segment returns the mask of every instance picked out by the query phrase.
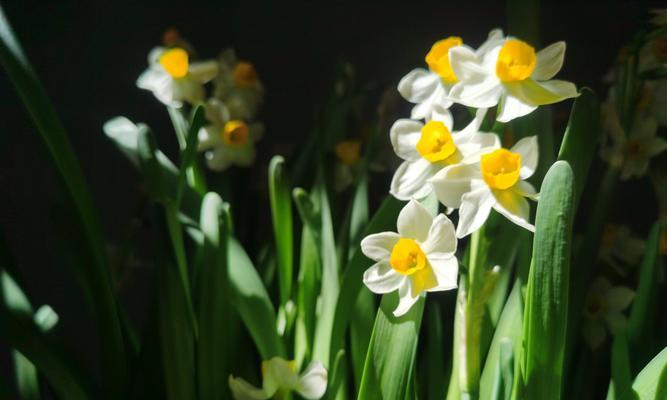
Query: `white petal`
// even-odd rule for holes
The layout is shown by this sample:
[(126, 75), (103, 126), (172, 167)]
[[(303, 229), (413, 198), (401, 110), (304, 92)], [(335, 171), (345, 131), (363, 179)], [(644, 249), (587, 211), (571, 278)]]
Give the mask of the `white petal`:
[(173, 96), (174, 100), (180, 101), (184, 100), (191, 104), (196, 104), (204, 100), (204, 89), (201, 83), (198, 82), (190, 77), (186, 77), (181, 79), (173, 80), (172, 83)]
[[(478, 132), (482, 124), (488, 110), (484, 108), (479, 108), (476, 112), (475, 116), (471, 122), (462, 130), (458, 132), (455, 132), (454, 141), (458, 145), (457, 140), (466, 139)], [(452, 126), (447, 127), (452, 131)]]
[(537, 108), (537, 105), (526, 104), (516, 97), (509, 93), (505, 93), (501, 98), (499, 106), (499, 111), (497, 117), (497, 121), (505, 123), (515, 119), (529, 114)]
[(517, 193), (523, 197), (525, 197), (535, 201), (539, 200), (539, 194), (533, 186), (533, 185), (526, 181), (520, 180), (515, 184), (513, 189)]
[(422, 158), (416, 149), (416, 145), (421, 136), (422, 123), (408, 119), (398, 119), (392, 126), (390, 130), (390, 139), (394, 150), (399, 157), (405, 160), (412, 161)]
[(538, 52), (536, 66), (531, 76), (533, 79), (542, 81), (552, 79), (562, 67), (566, 48), (566, 45), (564, 41), (560, 41), (552, 44)]
[(182, 103), (177, 99), (174, 98), (174, 90), (173, 85), (174, 81), (168, 73), (154, 68), (149, 68), (140, 75), (136, 83), (137, 87), (143, 89), (153, 92), (154, 96), (165, 105), (169, 105), (175, 107), (181, 107)]
[(529, 78), (519, 82), (509, 83), (502, 84), (508, 92), (525, 104), (533, 106), (538, 106), (556, 103), (569, 98), (577, 97), (578, 93), (576, 87), (573, 83), (559, 80), (537, 81)]
[(444, 205), (451, 208), (459, 208), (461, 204), (461, 197), (466, 193), (471, 192), (471, 183), (472, 179), (479, 177), (479, 172), (475, 166), (469, 165), (458, 164), (446, 167), (438, 172), (430, 181), (434, 191), (439, 201)]
[(219, 146), (210, 151), (205, 153), (205, 159), (208, 167), (215, 171), (222, 171), (228, 168), (231, 164), (231, 159), (224, 147)]
[(409, 280), (405, 280), (404, 284), (400, 287), (398, 292), (399, 298), (399, 303), (393, 313), (394, 317), (399, 317), (403, 315), (408, 312), (413, 305), (419, 300), (419, 294), (413, 297), (411, 291), (411, 285)]
[(398, 289), (406, 278), (402, 275), (394, 270), (388, 262), (386, 260), (378, 262), (365, 271), (363, 277), (363, 282), (372, 293), (383, 294), (392, 292)]
[(219, 65), (217, 61), (207, 61), (203, 62), (196, 62), (189, 65), (188, 73), (193, 79), (199, 83), (204, 84), (212, 80), (216, 77), (218, 73)]
[(235, 378), (230, 374), (228, 381), (234, 399), (239, 400), (264, 400), (270, 398), (263, 390), (253, 386), (246, 381), (241, 378)]
[(605, 278), (600, 276), (595, 279), (591, 285), (589, 292), (592, 293), (604, 296), (612, 289), (612, 284)]
[(428, 238), (429, 230), (433, 222), (433, 218), (426, 208), (417, 201), (413, 199), (406, 204), (400, 212), (397, 221), (398, 233), (404, 238), (408, 238), (423, 242)]
[(456, 288), (458, 279), (458, 262), (456, 257), (452, 255), (444, 257), (440, 254), (436, 257), (429, 255), (429, 261), (434, 274), (435, 274), (437, 282), (437, 286), (427, 291), (431, 292), (449, 290)]
[(433, 120), (443, 122), (447, 128), (451, 131), (453, 130), (453, 117), (451, 112), (449, 109), (452, 103), (450, 101), (442, 99), (441, 101), (436, 101), (433, 107), (430, 119)]
[(365, 237), (361, 242), (361, 249), (364, 255), (372, 260), (376, 261), (376, 262), (389, 260), (392, 249), (400, 237), (397, 233), (391, 232), (380, 232), (382, 233), (372, 234)]
[(531, 136), (520, 139), (511, 149), (511, 151), (520, 154), (521, 160), (520, 179), (526, 179), (533, 175), (536, 169), (538, 164), (539, 150), (537, 136)]
[(502, 29), (498, 28), (494, 28), (496, 29), (491, 30), (486, 41), (481, 45), (478, 48), (475, 53), (478, 58), (482, 59), (488, 51), (495, 47), (502, 44), (504, 40), (504, 35)]
[(432, 192), (432, 187), (428, 180), (435, 175), (441, 167), (439, 165), (430, 163), (428, 160), (421, 158), (414, 162), (406, 161), (398, 167), (392, 179), (390, 187), (390, 193), (399, 200), (408, 200), (411, 198), (422, 199)]
[(198, 133), (198, 148), (201, 152), (215, 147), (220, 145), (221, 143), (219, 134), (216, 131), (215, 127), (211, 125), (206, 126), (201, 128)]
[(635, 292), (627, 287), (617, 286), (610, 289), (607, 293), (605, 297), (606, 303), (610, 310), (615, 311), (621, 311), (627, 308), (635, 297)]
[(440, 79), (438, 75), (422, 68), (416, 68), (411, 71), (401, 79), (398, 85), (398, 92), (408, 101), (414, 103), (420, 103), (429, 98), (440, 84)]
[(496, 201), (493, 208), (514, 223), (532, 232), (535, 232), (535, 227), (528, 222), (530, 215), (530, 207), (526, 199), (510, 188), (506, 190), (493, 190), (493, 196), (495, 197)]
[(295, 390), (304, 398), (310, 400), (316, 400), (321, 398), (326, 391), (327, 385), (328, 374), (321, 362), (313, 361), (308, 366), (300, 378), (298, 388)]
[(159, 59), (162, 54), (165, 50), (165, 47), (161, 47), (157, 46), (159, 47), (153, 47), (149, 53), (147, 59), (149, 66), (154, 65), (159, 63)]
[(461, 199), (461, 204), (459, 210), (459, 220), (456, 233), (458, 238), (462, 238), (479, 229), (485, 222), (495, 201), (494, 197), (491, 192), (487, 187), (481, 187), (464, 194)]
[(463, 82), (474, 81), (484, 81), (489, 75), (488, 71), (484, 70), (481, 64), (481, 60), (477, 56), (473, 50), (466, 46), (457, 46), (449, 49), (449, 56), (451, 67), (459, 81)]
[(125, 117), (119, 116), (106, 122), (103, 127), (105, 134), (123, 147), (128, 150), (136, 150), (137, 146), (139, 127)]
[(586, 320), (583, 325), (582, 332), (585, 339), (589, 346), (594, 350), (598, 348), (604, 341), (607, 335), (604, 326), (600, 321), (590, 320)]
[(429, 120), (434, 118), (439, 118), (447, 113), (445, 110), (451, 106), (452, 102), (448, 99), (445, 87), (441, 84), (439, 84), (434, 91), (428, 98), (414, 106), (411, 112), (411, 119), (422, 119)]
[(209, 121), (214, 125), (218, 127), (218, 129), (222, 129), (226, 123), (230, 120), (230, 116), (229, 111), (225, 104), (221, 101), (215, 98), (211, 98), (206, 101), (205, 106), (205, 118)]
[(464, 142), (460, 143), (456, 143), (457, 139), (454, 140), (463, 159), (461, 162), (466, 164), (478, 162), (481, 155), (499, 148), (501, 147), (500, 137), (494, 133), (474, 133)]
[(489, 108), (497, 105), (503, 91), (503, 87), (495, 77), (489, 77), (487, 79), (470, 83), (458, 82), (450, 91), (450, 98), (454, 101), (469, 107), (480, 108)]
[(456, 251), (457, 243), (454, 226), (451, 220), (444, 214), (439, 214), (433, 221), (429, 231), (427, 239), (423, 243), (421, 247), (422, 249), (427, 255), (431, 253), (439, 253), (452, 254)]
[(619, 311), (612, 310), (608, 310), (604, 317), (606, 323), (612, 333), (615, 334), (622, 329), (627, 325), (627, 318)]

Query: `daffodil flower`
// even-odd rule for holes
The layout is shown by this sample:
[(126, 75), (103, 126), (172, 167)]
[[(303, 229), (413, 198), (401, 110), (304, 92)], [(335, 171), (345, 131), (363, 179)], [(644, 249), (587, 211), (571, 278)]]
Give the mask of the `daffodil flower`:
[(198, 136), (199, 142), (199, 151), (205, 151), (206, 164), (211, 170), (222, 171), (232, 165), (247, 166), (251, 165), (255, 157), (254, 143), (260, 139), (263, 133), (263, 126), (259, 123), (247, 123), (242, 120), (232, 119), (226, 105), (216, 99), (209, 99), (205, 106), (205, 114), (209, 124), (200, 129)]
[(229, 377), (229, 385), (235, 400), (261, 400), (268, 399), (281, 392), (296, 392), (305, 399), (314, 400), (322, 398), (326, 390), (327, 382), (327, 371), (320, 362), (314, 361), (310, 363), (301, 375), (297, 374), (295, 362), (275, 357), (267, 361), (263, 361), (261, 368), (263, 380), (261, 388), (254, 387), (242, 378)]
[(449, 90), (458, 82), (458, 78), (453, 69), (449, 59), (449, 50), (455, 47), (462, 46), (475, 53), (477, 57), (482, 57), (489, 48), (489, 44), (502, 37), (502, 31), (496, 29), (490, 33), (488, 40), (475, 51), (465, 45), (460, 37), (453, 36), (437, 41), (426, 55), (425, 61), (430, 69), (416, 68), (411, 71), (400, 80), (398, 87), (399, 93), (408, 101), (416, 104), (411, 111), (411, 119), (440, 120), (452, 118), (448, 108), (453, 104), (449, 97)]
[(433, 119), (424, 124), (417, 121), (406, 119), (400, 119), (393, 124), (390, 133), (391, 143), (397, 155), (404, 160), (395, 173), (390, 186), (390, 193), (395, 197), (402, 200), (413, 198), (422, 199), (432, 192), (432, 187), (428, 180), (444, 167), (457, 164), (484, 148), (493, 149), (500, 147), (500, 142), (496, 134), (478, 132), (486, 111), (482, 109), (477, 112), (476, 117), (461, 131), (452, 131), (453, 122), (451, 118), (446, 118), (442, 120)]
[(258, 74), (253, 64), (249, 62), (238, 60), (233, 49), (227, 49), (220, 54), (219, 61), (219, 66), (220, 72), (214, 84), (214, 96), (226, 104), (230, 112), (232, 118), (237, 119), (250, 120), (254, 118), (263, 99), (264, 90)]
[(464, 46), (452, 47), (449, 51), (449, 59), (452, 68), (459, 81), (450, 89), (449, 96), (452, 101), (474, 108), (489, 108), (499, 104), (497, 120), (501, 122), (507, 122), (515, 118), (527, 115), (541, 105), (552, 104), (578, 95), (574, 83), (557, 80), (551, 80), (562, 67), (566, 47), (564, 42), (557, 42), (536, 53), (534, 48), (525, 42), (511, 37), (505, 37), (501, 35), (487, 43), (488, 49), (481, 57), (470, 49)]
[(335, 179), (334, 184), (334, 190), (337, 192), (341, 192), (351, 185), (354, 181), (355, 170), (357, 167), (361, 158), (361, 141), (356, 139), (352, 139), (339, 142), (335, 147), (335, 153), (338, 160), (334, 168), (334, 175)]
[(624, 180), (643, 176), (648, 172), (650, 159), (658, 155), (667, 149), (667, 141), (656, 136), (658, 125), (657, 120), (650, 116), (638, 116), (635, 120), (630, 135), (627, 135), (621, 124), (613, 102), (611, 100), (602, 105), (603, 129), (612, 142), (602, 148), (600, 154), (602, 158), (615, 168), (621, 168), (620, 178)]
[(451, 209), (459, 209), (459, 220), (457, 228), (457, 235), (460, 239), (479, 229), (485, 222), (492, 208), (514, 223), (533, 232), (535, 226), (528, 222), (529, 216), (529, 205), (526, 198), (537, 200), (538, 195), (534, 187), (524, 180), (533, 175), (538, 163), (537, 136), (520, 139), (510, 150), (500, 148), (474, 157), (479, 157), (479, 162), (471, 163), (464, 162), (446, 167), (438, 172), (430, 181), (440, 202)]
[(397, 222), (398, 233), (384, 232), (366, 236), (361, 243), (362, 252), (376, 263), (364, 272), (363, 282), (372, 292), (380, 294), (388, 293), (398, 290), (399, 303), (393, 314), (397, 317), (405, 314), (417, 301), (422, 293), (449, 290), (457, 287), (458, 263), (455, 253), (457, 245), (453, 224), (443, 213), (434, 218), (421, 204), (414, 200), (410, 200), (399, 214)]
[(583, 313), (585, 318), (582, 328), (584, 337), (589, 346), (594, 350), (600, 346), (607, 336), (607, 328), (613, 335), (627, 324), (627, 319), (623, 312), (630, 304), (635, 296), (635, 292), (628, 288), (623, 286), (613, 286), (606, 278), (598, 277), (593, 283), (587, 296)]
[(136, 83), (137, 87), (151, 91), (159, 101), (166, 105), (174, 107), (181, 107), (184, 101), (194, 104), (204, 100), (204, 84), (214, 79), (218, 72), (218, 66), (215, 61), (195, 62), (190, 62), (188, 53), (182, 48), (173, 48), (155, 47), (150, 52), (148, 58), (149, 68), (139, 76)]

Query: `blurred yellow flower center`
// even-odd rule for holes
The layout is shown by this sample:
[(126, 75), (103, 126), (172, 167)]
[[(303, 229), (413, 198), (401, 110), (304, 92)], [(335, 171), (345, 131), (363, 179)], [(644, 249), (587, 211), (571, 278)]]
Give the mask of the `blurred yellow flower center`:
[(189, 60), (187, 52), (185, 50), (178, 48), (173, 48), (162, 53), (159, 58), (159, 62), (166, 71), (175, 79), (182, 78), (187, 74), (189, 65)]
[(258, 76), (253, 64), (246, 62), (238, 62), (234, 68), (233, 75), (234, 81), (238, 87), (244, 88), (249, 87), (255, 85), (258, 81)]
[(585, 316), (590, 319), (595, 319), (601, 315), (604, 311), (606, 307), (604, 299), (598, 295), (590, 294), (587, 298), (585, 307), (584, 312)]
[(420, 155), (430, 162), (435, 162), (444, 161), (456, 153), (457, 149), (454, 143), (450, 131), (443, 122), (431, 120), (422, 127), (421, 132), (421, 137), (415, 146)]
[(652, 104), (653, 100), (653, 95), (651, 91), (651, 90), (646, 87), (644, 87), (637, 103), (637, 108), (640, 110), (645, 110), (649, 108)]
[[(268, 371), (269, 365), (272, 361), (270, 360), (266, 360), (268, 361), (262, 361), (261, 366), (261, 372), (263, 380), (265, 378)], [(285, 361), (288, 365), (288, 366), (292, 371), (296, 373), (296, 361), (294, 360), (288, 360), (290, 361)]]
[(401, 238), (393, 247), (390, 258), (390, 263), (393, 269), (404, 275), (410, 275), (424, 268), (427, 264), (426, 257), (417, 242), (411, 239)]
[(242, 121), (238, 120), (232, 120), (226, 123), (221, 133), (222, 138), (225, 144), (232, 146), (241, 146), (247, 143), (249, 135), (249, 129), (247, 125)]
[(481, 170), (484, 180), (489, 187), (502, 190), (510, 188), (518, 181), (521, 164), (521, 158), (520, 154), (514, 153), (505, 149), (498, 149), (492, 152), (481, 156)]
[(535, 68), (537, 59), (535, 51), (533, 47), (522, 41), (515, 39), (506, 40), (499, 53), (496, 65), (496, 73), (499, 79), (504, 82), (512, 82), (521, 81), (529, 77)]
[(350, 140), (344, 141), (338, 143), (335, 148), (335, 152), (337, 156), (343, 164), (348, 165), (353, 165), (357, 163), (360, 158), (360, 154), (361, 142), (358, 140)]
[(457, 82), (458, 80), (451, 66), (449, 58), (449, 49), (463, 44), (462, 39), (459, 37), (451, 36), (447, 38), (436, 42), (426, 56), (425, 60), (431, 70), (436, 73), (447, 83), (452, 84)]

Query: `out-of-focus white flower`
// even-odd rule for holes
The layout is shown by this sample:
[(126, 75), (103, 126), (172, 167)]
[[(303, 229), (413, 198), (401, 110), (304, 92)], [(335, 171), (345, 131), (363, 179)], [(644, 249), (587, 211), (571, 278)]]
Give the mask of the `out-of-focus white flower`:
[(414, 69), (401, 79), (398, 85), (398, 92), (408, 101), (416, 104), (411, 111), (411, 119), (439, 120), (451, 119), (451, 115), (448, 109), (453, 103), (448, 97), (449, 91), (458, 80), (449, 60), (449, 49), (459, 46), (465, 47), (481, 58), (489, 48), (489, 44), (502, 37), (502, 31), (495, 30), (490, 33), (488, 40), (475, 51), (465, 45), (460, 37), (453, 36), (437, 41), (426, 55), (425, 61), (430, 69), (418, 68)]
[(388, 293), (398, 290), (399, 303), (393, 314), (398, 317), (404, 315), (417, 301), (422, 293), (449, 290), (457, 287), (458, 263), (455, 254), (457, 243), (452, 222), (443, 214), (433, 218), (429, 212), (415, 200), (410, 200), (400, 213), (397, 222), (398, 233), (384, 232), (367, 236), (361, 243), (362, 252), (376, 263), (364, 272), (363, 282), (372, 292), (380, 294)]
[(667, 105), (667, 79), (661, 79), (659, 80), (655, 80), (645, 81), (641, 97), (638, 104), (639, 111), (649, 115), (654, 118), (655, 118), (659, 126), (667, 127)]
[(526, 198), (537, 200), (538, 195), (534, 187), (525, 180), (533, 175), (538, 163), (538, 153), (537, 136), (520, 139), (510, 150), (500, 148), (481, 155), (478, 163), (465, 163), (448, 166), (438, 172), (430, 181), (439, 200), (446, 206), (453, 209), (459, 209), (459, 220), (457, 228), (457, 236), (461, 238), (479, 229), (485, 222), (492, 208), (506, 217), (514, 223), (531, 231), (536, 228), (528, 222), (530, 208)]
[(552, 104), (578, 95), (575, 85), (569, 82), (552, 79), (562, 67), (566, 47), (564, 42), (557, 42), (536, 53), (533, 47), (523, 41), (509, 37), (505, 37), (501, 34), (485, 45), (489, 47), (481, 57), (469, 48), (462, 46), (453, 47), (449, 51), (449, 59), (452, 68), (459, 81), (450, 89), (449, 96), (452, 101), (471, 107), (480, 108), (489, 108), (499, 104), (497, 119), (503, 123), (528, 114), (541, 105)]
[(603, 342), (607, 335), (607, 328), (613, 335), (627, 324), (627, 319), (622, 312), (630, 305), (636, 293), (627, 287), (619, 286), (613, 286), (606, 278), (598, 277), (593, 283), (587, 296), (583, 312), (585, 319), (582, 328), (583, 334), (586, 341), (593, 350), (599, 347)]
[(390, 186), (390, 193), (400, 200), (408, 200), (413, 197), (420, 199), (431, 193), (432, 187), (428, 180), (444, 167), (460, 163), (475, 154), (479, 154), (482, 149), (492, 150), (500, 147), (500, 142), (496, 134), (479, 132), (479, 128), (484, 118), (486, 110), (481, 108), (477, 113), (474, 119), (461, 131), (453, 131), (453, 122), (451, 118), (440, 119), (433, 119), (424, 124), (417, 121), (406, 119), (400, 119), (393, 124), (390, 133), (392, 145), (397, 155), (404, 160), (395, 173)]
[(215, 82), (214, 89), (214, 96), (226, 104), (233, 119), (252, 120), (255, 116), (260, 105), (263, 99), (264, 90), (255, 67), (250, 62), (238, 60), (233, 49), (227, 49), (220, 54), (219, 61), (219, 66), (220, 72)]
[(242, 120), (232, 119), (226, 105), (216, 99), (209, 99), (205, 105), (206, 117), (210, 124), (201, 128), (198, 135), (200, 151), (205, 151), (205, 157), (208, 167), (219, 172), (226, 169), (231, 165), (248, 166), (253, 163), (255, 156), (254, 144), (263, 136), (263, 126), (259, 123), (247, 123)]
[(667, 25), (667, 8), (664, 8), (660, 9), (653, 9), (649, 11), (652, 16), (650, 20), (651, 23), (656, 26), (663, 26)]
[(624, 266), (634, 266), (639, 262), (645, 250), (645, 241), (633, 235), (628, 226), (620, 226), (609, 224), (605, 226), (601, 241), (599, 256), (602, 260), (616, 269), (620, 272), (624, 271)]
[(644, 72), (661, 67), (665, 67), (667, 63), (667, 37), (659, 37), (651, 40), (644, 44), (639, 53), (639, 71)]
[(354, 139), (338, 142), (335, 147), (335, 153), (338, 160), (334, 168), (334, 190), (340, 192), (344, 190), (354, 182), (355, 175), (355, 171), (359, 163), (361, 156), (361, 141)]
[(268, 399), (281, 392), (296, 392), (305, 399), (314, 400), (322, 398), (326, 390), (328, 376), (327, 371), (320, 362), (314, 361), (310, 363), (301, 375), (297, 374), (295, 362), (282, 359), (277, 356), (267, 361), (263, 361), (261, 368), (263, 380), (261, 389), (253, 386), (241, 378), (236, 378), (231, 375), (229, 377), (229, 385), (235, 400), (263, 400)]
[(609, 100), (602, 105), (603, 130), (612, 141), (600, 150), (601, 157), (611, 165), (621, 169), (620, 179), (624, 180), (645, 175), (648, 171), (650, 159), (667, 149), (667, 141), (656, 136), (658, 125), (657, 120), (651, 116), (646, 116), (639, 113), (636, 117), (630, 135), (627, 135), (622, 126), (613, 101)]
[(181, 107), (184, 101), (194, 104), (204, 100), (204, 84), (214, 79), (218, 72), (218, 66), (215, 61), (195, 62), (190, 62), (188, 53), (184, 49), (176, 48), (155, 47), (150, 52), (148, 58), (149, 68), (139, 76), (136, 83), (139, 88), (149, 90), (154, 94), (156, 98), (166, 105), (176, 107)]

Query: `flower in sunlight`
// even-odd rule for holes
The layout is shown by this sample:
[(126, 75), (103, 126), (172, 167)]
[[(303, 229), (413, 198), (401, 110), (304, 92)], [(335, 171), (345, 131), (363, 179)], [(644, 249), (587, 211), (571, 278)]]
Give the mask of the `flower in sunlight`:
[(217, 171), (225, 170), (232, 165), (243, 166), (248, 166), (253, 163), (255, 156), (255, 149), (254, 145), (263, 135), (263, 125), (259, 123), (248, 123), (238, 119), (231, 119), (230, 114), (225, 104), (216, 99), (209, 99), (205, 105), (206, 117), (210, 124), (201, 128), (198, 135), (200, 151), (205, 151), (205, 157), (207, 165), (210, 169)]
[(398, 289), (399, 303), (393, 314), (398, 317), (405, 314), (417, 301), (422, 293), (449, 290), (457, 287), (458, 263), (455, 253), (457, 246), (454, 225), (443, 213), (434, 218), (417, 200), (410, 200), (400, 212), (397, 222), (398, 233), (390, 232), (383, 232), (366, 236), (361, 243), (362, 252), (376, 263), (364, 272), (363, 282), (372, 292), (380, 294), (389, 293)]
[(582, 327), (582, 331), (584, 338), (593, 351), (598, 348), (603, 342), (607, 335), (607, 330), (614, 334), (627, 324), (627, 319), (623, 312), (631, 303), (635, 295), (635, 291), (623, 286), (613, 286), (605, 277), (598, 277), (593, 283), (587, 295), (583, 312), (585, 319)]
[(249, 120), (254, 118), (263, 99), (264, 94), (264, 90), (258, 74), (253, 64), (249, 62), (238, 59), (233, 49), (227, 49), (220, 54), (219, 61), (219, 65), (220, 73), (215, 81), (214, 90), (214, 96), (226, 104), (233, 119), (240, 119)]
[(278, 357), (275, 357), (267, 361), (263, 361), (261, 366), (262, 378), (262, 389), (253, 386), (243, 379), (229, 376), (229, 385), (235, 400), (259, 400), (268, 399), (278, 394), (283, 394), (293, 391), (297, 393), (303, 398), (313, 400), (322, 398), (326, 390), (328, 376), (327, 371), (319, 361), (312, 361), (300, 375), (296, 370), (296, 362), (288, 361)]
[(485, 222), (492, 208), (516, 224), (534, 232), (534, 225), (528, 222), (530, 212), (530, 208), (526, 198), (537, 201), (538, 195), (534, 187), (525, 180), (533, 175), (538, 163), (538, 145), (536, 136), (522, 138), (509, 150), (501, 148), (482, 154), (477, 163), (465, 163), (448, 166), (439, 171), (430, 181), (440, 202), (451, 209), (459, 209), (459, 220), (457, 228), (457, 235), (460, 239), (479, 229)]
[(498, 136), (492, 133), (483, 133), (478, 131), (486, 112), (485, 108), (481, 109), (469, 124), (462, 131), (453, 131), (453, 122), (452, 118), (438, 119), (433, 119), (424, 124), (417, 121), (406, 119), (400, 119), (394, 123), (390, 131), (391, 143), (397, 155), (404, 160), (395, 173), (390, 186), (390, 193), (397, 198), (403, 200), (414, 198), (421, 199), (431, 193), (432, 187), (428, 180), (444, 167), (457, 164), (479, 152), (483, 149), (494, 149), (500, 147)]
[(191, 62), (190, 57), (187, 51), (178, 47), (171, 48), (155, 47), (150, 52), (148, 58), (149, 68), (138, 77), (136, 84), (139, 88), (151, 91), (163, 104), (174, 107), (180, 107), (186, 102), (194, 104), (204, 100), (204, 84), (214, 79), (218, 72), (218, 66), (215, 61)]
[(451, 100), (469, 107), (480, 108), (488, 108), (498, 105), (497, 121), (507, 122), (515, 118), (527, 115), (541, 105), (552, 104), (578, 95), (575, 85), (569, 82), (552, 79), (562, 67), (566, 46), (564, 42), (557, 42), (537, 52), (526, 42), (510, 37), (504, 37), (501, 33), (487, 43), (488, 49), (481, 56), (465, 46), (452, 47), (449, 51), (449, 59), (451, 66), (459, 81), (451, 88), (449, 95)]

